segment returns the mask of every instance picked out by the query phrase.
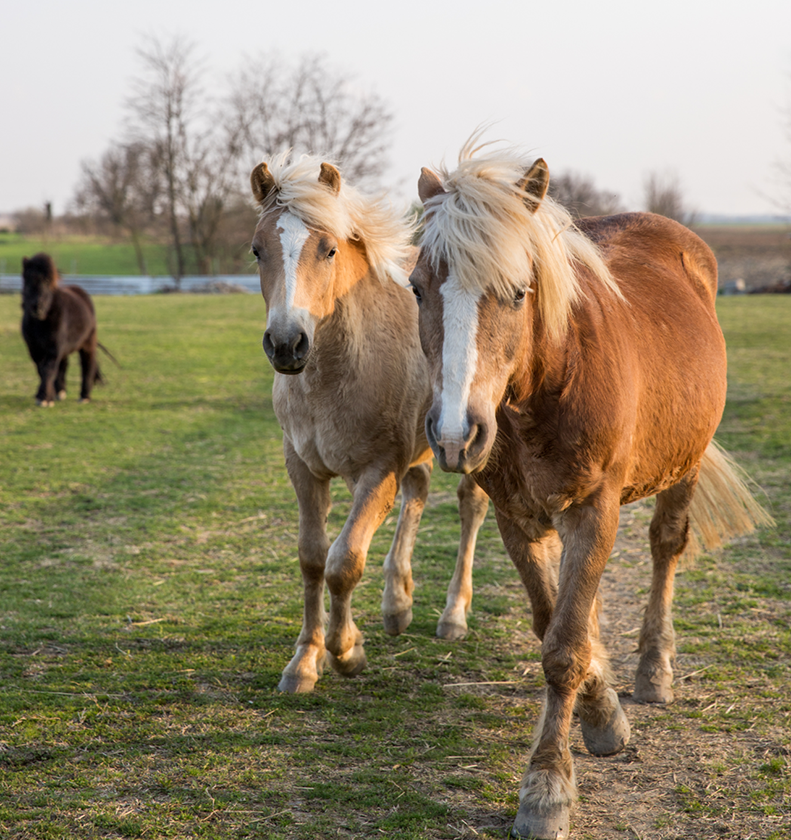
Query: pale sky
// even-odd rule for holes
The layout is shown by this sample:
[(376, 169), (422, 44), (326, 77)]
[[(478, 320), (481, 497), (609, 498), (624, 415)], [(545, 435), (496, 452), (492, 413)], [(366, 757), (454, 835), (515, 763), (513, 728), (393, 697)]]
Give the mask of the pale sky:
[(274, 51), (293, 59), (307, 53), (323, 52), (335, 68), (355, 75), (361, 87), (377, 92), (395, 114), (387, 185), (400, 200), (414, 199), (421, 166), (455, 161), (459, 148), (478, 125), (491, 122), (490, 139), (503, 139), (545, 158), (552, 173), (571, 170), (592, 176), (597, 186), (619, 193), (628, 209), (640, 209), (644, 179), (650, 171), (673, 172), (678, 176), (689, 204), (700, 212), (718, 214), (768, 214), (778, 211), (765, 196), (777, 187), (773, 165), (782, 157), (791, 162), (791, 132), (786, 128), (791, 102), (791, 0), (662, 0), (656, 3), (633, 0), (479, 0), (397, 0), (391, 3), (332, 0), (254, 0), (137, 0), (121, 3), (104, 0), (20, 0), (3, 4), (0, 62), (0, 213), (53, 201), (56, 214), (64, 210), (76, 184), (81, 159), (98, 157), (121, 132), (124, 99), (139, 68), (135, 50), (151, 34), (165, 40), (179, 34), (192, 41), (216, 78), (237, 70), (243, 61)]

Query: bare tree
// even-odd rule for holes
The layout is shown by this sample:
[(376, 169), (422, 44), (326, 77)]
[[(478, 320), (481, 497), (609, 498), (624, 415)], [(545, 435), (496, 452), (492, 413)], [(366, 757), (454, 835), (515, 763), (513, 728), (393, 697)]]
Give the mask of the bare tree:
[(151, 36), (138, 51), (142, 66), (126, 104), (126, 137), (113, 145), (98, 163), (85, 162), (75, 201), (80, 206), (130, 232), (141, 266), (140, 231), (166, 228), (173, 259), (171, 271), (178, 287), (193, 257), (200, 272), (210, 273), (221, 257), (236, 260), (236, 249), (223, 240), (238, 231), (248, 193), (248, 173), (263, 155), (289, 150), (321, 154), (343, 166), (346, 175), (358, 182), (374, 182), (382, 173), (386, 165), (387, 130), (393, 118), (378, 96), (359, 91), (348, 76), (332, 71), (321, 57), (305, 57), (293, 67), (275, 58), (248, 65), (218, 95), (210, 96), (192, 45), (179, 37), (164, 43)]
[(138, 52), (143, 68), (142, 74), (133, 81), (133, 93), (127, 103), (128, 114), (127, 121), (130, 136), (137, 142), (148, 146), (163, 179), (166, 210), (175, 260), (173, 274), (178, 286), (186, 270), (184, 249), (179, 223), (180, 199), (189, 157), (191, 136), (200, 120), (200, 108), (203, 97), (200, 67), (194, 59), (192, 45), (178, 37), (165, 44), (151, 37)]
[(688, 226), (693, 225), (698, 217), (698, 213), (687, 206), (678, 176), (674, 173), (664, 173), (650, 172), (644, 182), (644, 206), (647, 211), (668, 217)]
[(590, 177), (572, 172), (566, 172), (550, 178), (549, 195), (565, 207), (574, 215), (579, 217), (586, 216), (611, 215), (622, 210), (618, 194), (598, 189)]
[(332, 69), (322, 56), (304, 56), (293, 68), (277, 57), (250, 63), (232, 79), (230, 104), (231, 124), (242, 149), (245, 166), (249, 168), (264, 156), (290, 149), (295, 153), (321, 154), (341, 165), (346, 175), (358, 183), (374, 183), (387, 167), (388, 131), (394, 117), (376, 94), (363, 92), (355, 86), (352, 78)]
[(72, 203), (78, 212), (86, 213), (99, 220), (105, 219), (117, 230), (127, 233), (133, 245), (139, 270), (143, 275), (148, 273), (142, 242), (144, 231), (151, 226), (156, 214), (156, 208), (162, 194), (162, 186), (156, 162), (149, 147), (139, 142), (125, 144), (113, 143), (98, 161), (82, 161), (81, 174)]

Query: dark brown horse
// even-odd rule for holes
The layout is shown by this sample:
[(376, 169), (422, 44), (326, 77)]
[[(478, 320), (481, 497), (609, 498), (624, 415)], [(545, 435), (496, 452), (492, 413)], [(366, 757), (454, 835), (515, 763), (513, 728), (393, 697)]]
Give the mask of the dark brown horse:
[(547, 686), (545, 709), (522, 784), (514, 837), (567, 838), (570, 812), (576, 793), (568, 736), (574, 710), (579, 715), (586, 747), (595, 755), (617, 754), (629, 740), (629, 724), (613, 688), (605, 649), (598, 640), (599, 580), (615, 541), (620, 505), (656, 494), (656, 509), (649, 531), (654, 575), (641, 635), (634, 697), (642, 703), (670, 703), (674, 641), (671, 610), (675, 566), (688, 544), (690, 523), (709, 548), (768, 519), (712, 440), (725, 404), (726, 348), (716, 316), (717, 265), (711, 251), (695, 234), (669, 219), (644, 213), (585, 219), (575, 225), (565, 210), (545, 196), (550, 176), (542, 159), (530, 166), (515, 153), (478, 157), (468, 144), (454, 173), (423, 171), (418, 190), (426, 209), (423, 247), (411, 281), (420, 306), (420, 334), (435, 389), (426, 421), (427, 437), (442, 468), (473, 475), (492, 500), (504, 543), (529, 593)]
[(93, 384), (104, 382), (97, 362), (97, 346), (110, 355), (98, 342), (95, 312), (90, 296), (78, 285), (60, 285), (58, 273), (50, 256), (40, 252), (29, 259), (23, 258), (22, 334), (41, 380), (35, 399), (39, 406), (53, 406), (55, 399), (64, 399), (66, 395), (66, 377), (69, 353), (79, 352), (82, 374), (80, 402), (89, 401)]

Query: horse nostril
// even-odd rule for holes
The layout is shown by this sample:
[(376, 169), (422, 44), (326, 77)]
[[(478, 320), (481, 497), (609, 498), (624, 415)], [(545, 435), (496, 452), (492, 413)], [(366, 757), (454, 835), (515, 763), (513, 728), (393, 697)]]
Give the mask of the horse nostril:
[(310, 343), (307, 335), (303, 332), (301, 332), (293, 344), (293, 354), (295, 358), (301, 360), (306, 356), (310, 348)]
[(430, 413), (426, 414), (425, 426), (427, 439), (430, 445), (436, 442), (436, 437), (434, 425), (434, 421)]
[(274, 345), (269, 331), (265, 331), (263, 338), (263, 348), (266, 355), (270, 358), (272, 357), (275, 351)]

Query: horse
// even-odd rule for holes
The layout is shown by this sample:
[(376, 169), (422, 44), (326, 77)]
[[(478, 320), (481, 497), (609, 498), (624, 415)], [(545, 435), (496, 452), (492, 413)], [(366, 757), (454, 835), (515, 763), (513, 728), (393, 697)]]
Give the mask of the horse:
[[(273, 407), (282, 429), (286, 468), (299, 502), (298, 554), (304, 587), (304, 614), (295, 654), (282, 673), (279, 690), (291, 693), (312, 691), (327, 658), (337, 673), (354, 677), (366, 666), (363, 638), (352, 617), (351, 598), (363, 572), (371, 539), (393, 506), (399, 488), (403, 498), (392, 544), (384, 562), (383, 621), (387, 634), (401, 634), (412, 620), (411, 557), (428, 492), (433, 462), (423, 423), (432, 395), (418, 334), (417, 307), (407, 284), (407, 273), (418, 251), (410, 244), (414, 228), (381, 198), (366, 196), (342, 180), (338, 167), (309, 155), (290, 162), (287, 152), (258, 164), (251, 174), (251, 189), (261, 213), (251, 244), (268, 313), (262, 347), (274, 370)], [(472, 592), (471, 571), (476, 540), (489, 500), (473, 479), (463, 477), (457, 489), (462, 530), (456, 566), (436, 634), (450, 640), (464, 635)], [(331, 505), (330, 479), (341, 476), (353, 495), (351, 510), (337, 539), (330, 545), (325, 526)], [(324, 581), (330, 592), (329, 623), (325, 634)]]
[(52, 407), (55, 401), (66, 399), (66, 377), (69, 353), (79, 352), (82, 375), (80, 403), (89, 402), (93, 385), (104, 382), (97, 360), (97, 348), (101, 348), (112, 359), (112, 354), (98, 342), (96, 317), (92, 300), (86, 291), (77, 285), (61, 285), (59, 274), (51, 257), (45, 253), (39, 253), (30, 258), (23, 258), (22, 322), (21, 331), (40, 378), (40, 383), (36, 396), (37, 406)]
[(549, 171), (543, 158), (531, 163), (515, 149), (480, 151), (475, 134), (462, 149), (456, 171), (423, 169), (417, 187), (425, 209), (422, 247), (410, 281), (419, 304), (419, 330), (433, 385), (434, 400), (426, 416), (426, 435), (442, 469), (473, 476), (492, 501), (500, 534), (530, 598), (534, 632), (540, 640), (547, 695), (520, 790), (512, 837), (566, 838), (577, 789), (568, 739), (573, 713), (578, 715), (586, 748), (596, 756), (622, 751), (631, 735), (599, 637), (599, 582), (616, 537), (620, 505), (656, 495), (650, 533), (652, 584), (640, 636), (634, 698), (638, 703), (671, 703), (674, 635), (671, 613), (674, 572), (681, 553), (690, 548), (690, 522), (708, 550), (771, 519), (754, 499), (724, 452), (712, 441), (726, 400), (726, 345), (716, 317), (717, 265), (710, 248), (686, 227), (658, 215), (637, 212), (577, 220), (547, 195)]

